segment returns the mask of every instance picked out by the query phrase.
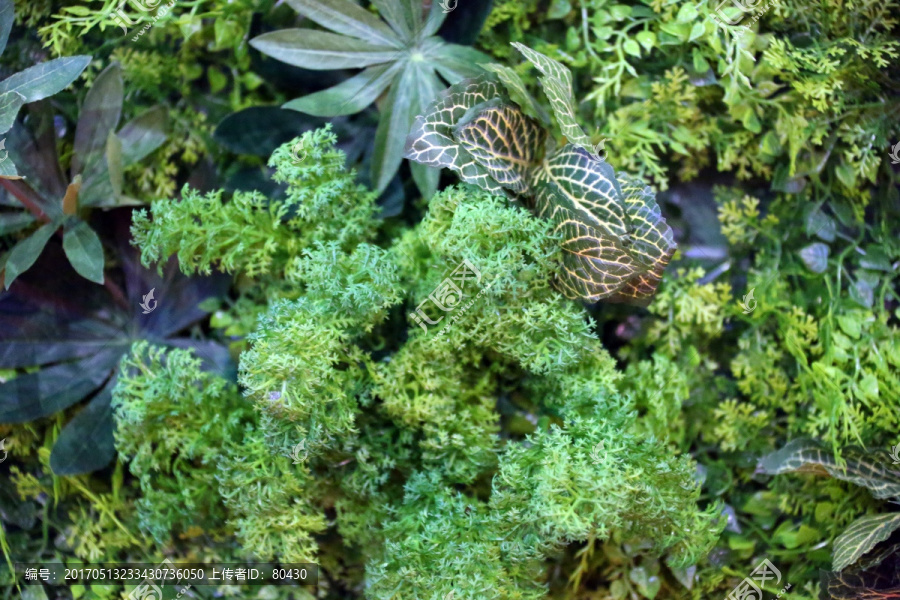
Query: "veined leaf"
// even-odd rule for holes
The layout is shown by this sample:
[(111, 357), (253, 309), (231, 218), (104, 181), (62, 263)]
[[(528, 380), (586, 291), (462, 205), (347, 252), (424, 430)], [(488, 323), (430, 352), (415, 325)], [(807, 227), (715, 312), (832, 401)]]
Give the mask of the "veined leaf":
[(14, 2), (11, 0), (0, 0), (0, 54), (2, 54), (6, 47), (11, 29), (14, 22)]
[(511, 99), (522, 108), (525, 113), (548, 126), (550, 122), (549, 115), (528, 92), (523, 81), (516, 71), (504, 65), (495, 63), (482, 64), (483, 68), (491, 72), (495, 73), (506, 88)]
[(563, 237), (563, 270), (559, 280), (561, 289), (567, 297), (595, 302), (602, 299), (645, 306), (649, 303), (661, 279), (662, 274), (676, 248), (671, 230), (662, 217), (651, 192), (638, 181), (623, 177), (626, 187), (624, 191), (611, 166), (603, 161), (598, 161), (582, 149), (568, 144), (544, 162), (543, 168), (536, 172), (534, 184), (536, 214), (552, 220)]
[(591, 145), (590, 139), (584, 132), (576, 120), (573, 99), (573, 93), (571, 72), (562, 64), (519, 43), (512, 43), (543, 75), (540, 79), (543, 88), (548, 98), (560, 129), (570, 143), (587, 148)]
[(324, 27), (348, 36), (375, 44), (403, 48), (403, 43), (391, 29), (383, 22), (367, 10), (348, 0), (288, 0), (288, 4), (298, 12)]
[(871, 457), (853, 448), (845, 450), (845, 468), (839, 466), (833, 455), (813, 440), (805, 439), (798, 439), (790, 442), (781, 449), (762, 457), (758, 463), (757, 472), (775, 475), (790, 472), (812, 473), (820, 475), (827, 475), (868, 488), (874, 497), (882, 499), (900, 496), (900, 473), (888, 470), (884, 465), (884, 457)]
[(536, 122), (522, 113), (517, 107), (497, 99), (480, 105), (478, 110), (467, 113), (454, 128), (454, 137), (462, 146), (489, 174), (500, 185), (518, 194), (526, 193), (529, 189), (527, 181), (530, 172), (541, 158), (547, 133)]
[(463, 181), (477, 185), (489, 191), (502, 193), (503, 188), (489, 176), (487, 170), (478, 163), (453, 137), (453, 128), (463, 117), (469, 109), (503, 95), (497, 83), (486, 74), (471, 80), (466, 80), (447, 89), (429, 106), (425, 114), (417, 116), (406, 142), (405, 157), (425, 165), (435, 167), (448, 167), (457, 172)]
[(314, 70), (325, 70), (351, 68), (359, 68), (391, 61), (399, 57), (399, 51), (389, 46), (376, 45), (353, 38), (332, 33), (306, 29), (286, 29), (263, 34), (250, 41), (251, 45), (259, 51), (291, 65)]
[(845, 531), (833, 541), (833, 561), (832, 570), (841, 571), (854, 563), (863, 555), (873, 549), (875, 545), (887, 539), (896, 530), (900, 527), (900, 512), (864, 516), (851, 523)]

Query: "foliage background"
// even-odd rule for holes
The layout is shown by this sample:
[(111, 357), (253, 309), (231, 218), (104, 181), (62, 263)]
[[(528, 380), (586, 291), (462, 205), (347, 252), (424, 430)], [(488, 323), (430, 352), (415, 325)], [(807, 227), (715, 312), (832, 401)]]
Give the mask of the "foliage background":
[[(84, 54), (94, 57), (78, 84), (51, 99), (60, 157), (71, 159), (73, 127), (86, 91), (109, 62), (120, 62), (126, 91), (123, 122), (161, 103), (170, 116), (166, 142), (124, 175), (128, 195), (151, 206), (135, 220), (135, 237), (147, 263), (174, 255), (188, 275), (218, 267), (234, 276), (231, 292), (203, 305), (211, 317), (180, 332), (228, 350), (240, 374), (204, 369), (195, 357), (138, 344), (123, 358), (112, 402), (118, 409), (115, 463), (95, 473), (63, 477), (51, 471), (51, 449), (82, 404), (29, 423), (0, 426), (12, 459), (0, 465), (0, 545), (8, 560), (152, 561), (165, 553), (180, 560), (229, 560), (245, 553), (318, 561), (325, 573), (318, 597), (435, 597), (483, 597), (482, 583), (500, 597), (608, 598), (723, 597), (765, 557), (780, 569), (794, 599), (819, 597), (835, 539), (858, 516), (892, 511), (892, 505), (839, 478), (757, 472), (758, 458), (801, 436), (818, 439), (837, 458), (859, 446), (869, 461), (887, 465), (900, 419), (897, 172), (887, 153), (900, 138), (895, 2), (782, 1), (767, 7), (748, 31), (714, 23), (707, 2), (495, 1), (484, 11), (461, 0), (440, 35), (474, 47), (518, 71), (539, 99), (536, 77), (509, 44), (520, 41), (572, 68), (581, 122), (615, 167), (652, 183), (681, 248), (648, 310), (601, 303), (586, 309), (560, 298), (550, 286), (555, 246), (540, 224), (485, 194), (461, 187), (421, 200), (407, 166), (379, 197), (365, 179), (379, 106), (333, 120), (332, 130), (306, 134), (309, 162), (294, 168), (285, 142), (326, 122), (275, 107), (343, 80), (352, 72), (310, 72), (277, 63), (251, 49), (248, 40), (265, 31), (293, 27), (300, 19), (289, 6), (270, 2), (182, 1), (135, 44), (104, 17), (112, 2), (17, 3), (15, 32), (1, 61), (10, 73), (53, 57)], [(428, 345), (405, 316), (464, 256), (501, 281), (485, 302), (452, 326), (446, 348)], [(7, 320), (13, 296), (37, 287), (56, 300), (93, 284), (76, 281), (52, 241), (41, 261), (0, 299)], [(110, 278), (129, 267), (121, 232), (132, 208), (86, 214), (104, 242)], [(679, 545), (654, 535), (662, 517), (685, 528), (694, 519), (710, 528)], [(317, 370), (321, 378), (270, 396), (273, 375)], [(306, 597), (307, 589), (218, 589), (236, 597)], [(311, 459), (298, 470), (285, 455), (302, 433)], [(110, 586), (72, 589), (74, 597), (118, 597), (126, 591)], [(896, 561), (896, 535), (883, 543), (885, 567)], [(595, 465), (589, 454), (601, 439), (611, 452)], [(0, 372), (7, 383), (30, 372), (19, 367)], [(126, 341), (160, 339), (137, 327)], [(752, 289), (756, 308), (745, 314), (740, 302)], [(27, 232), (0, 237), (6, 251)], [(486, 18), (476, 40), (472, 30), (473, 14)], [(629, 490), (623, 514), (610, 500)], [(344, 175), (341, 158), (362, 176)], [(327, 411), (310, 399), (331, 398)], [(499, 547), (497, 537), (521, 542)]]

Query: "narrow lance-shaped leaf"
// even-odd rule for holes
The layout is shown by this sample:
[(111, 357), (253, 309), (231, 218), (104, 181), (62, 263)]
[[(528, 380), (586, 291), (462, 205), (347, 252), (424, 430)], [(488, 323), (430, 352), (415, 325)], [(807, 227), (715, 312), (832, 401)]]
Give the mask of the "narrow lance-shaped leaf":
[(93, 472), (104, 467), (112, 461), (115, 456), (114, 427), (111, 404), (112, 393), (116, 380), (114, 376), (93, 399), (63, 428), (52, 450), (50, 458), (50, 466), (56, 476), (70, 476)]
[(319, 117), (330, 117), (354, 114), (362, 110), (374, 102), (396, 77), (400, 68), (400, 63), (370, 66), (363, 71), (333, 87), (301, 97), (284, 104), (283, 108), (290, 109)]
[(402, 48), (403, 44), (396, 34), (379, 19), (367, 10), (348, 0), (288, 0), (288, 4), (298, 12), (324, 27), (348, 36), (378, 45), (385, 45)]
[(84, 221), (77, 219), (74, 225), (66, 228), (63, 239), (63, 248), (74, 269), (85, 278), (101, 285), (104, 280), (104, 257), (102, 245), (98, 236)]
[(896, 530), (900, 527), (900, 512), (884, 514), (870, 515), (859, 518), (851, 523), (845, 531), (834, 540), (833, 551), (833, 563), (832, 570), (841, 571), (854, 563), (863, 555), (869, 552), (879, 543), (887, 539)]
[(11, 29), (14, 22), (14, 4), (13, 0), (0, 0), (0, 54), (2, 54), (6, 47)]
[(251, 40), (251, 45), (259, 51), (291, 65), (314, 70), (325, 70), (351, 68), (359, 68), (391, 61), (398, 57), (398, 50), (389, 46), (376, 45), (352, 38), (327, 32), (305, 29), (286, 29), (264, 34)]

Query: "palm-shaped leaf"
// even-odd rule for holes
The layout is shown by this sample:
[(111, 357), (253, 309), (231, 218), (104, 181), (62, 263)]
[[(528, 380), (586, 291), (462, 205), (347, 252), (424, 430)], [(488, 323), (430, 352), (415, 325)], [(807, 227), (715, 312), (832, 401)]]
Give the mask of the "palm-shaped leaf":
[[(445, 42), (435, 35), (446, 17), (438, 2), (433, 2), (426, 15), (420, 0), (372, 0), (383, 20), (349, 0), (289, 0), (289, 4), (302, 14), (334, 33), (303, 29), (282, 30), (261, 35), (250, 42), (256, 49), (275, 58), (299, 67), (318, 70), (368, 67), (364, 71), (334, 87), (289, 102), (283, 107), (322, 117), (347, 115), (359, 112), (387, 93), (376, 134), (371, 164), (372, 180), (377, 191), (384, 191), (395, 175), (403, 156), (404, 142), (416, 115), (421, 113), (444, 87), (441, 78), (452, 84), (483, 72), (477, 64), (489, 61), (489, 57), (474, 49)], [(429, 197), (436, 189), (440, 172), (419, 165), (413, 169), (414, 179), (423, 196)]]

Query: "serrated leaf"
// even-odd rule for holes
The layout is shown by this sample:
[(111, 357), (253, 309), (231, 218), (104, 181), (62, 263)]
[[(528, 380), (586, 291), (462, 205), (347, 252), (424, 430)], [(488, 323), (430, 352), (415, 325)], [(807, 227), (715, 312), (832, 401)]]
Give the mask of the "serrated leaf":
[(264, 34), (253, 39), (250, 43), (258, 51), (291, 65), (314, 70), (328, 70), (350, 68), (360, 68), (392, 61), (399, 57), (398, 50), (389, 46), (373, 44), (345, 36), (327, 32), (305, 29), (285, 29)]
[(25, 103), (31, 103), (53, 95), (65, 88), (75, 80), (86, 67), (91, 60), (91, 56), (75, 56), (54, 59), (31, 67), (13, 75), (0, 83), (0, 94), (17, 92), (25, 98)]
[(827, 264), (829, 253), (829, 247), (822, 243), (813, 243), (801, 249), (799, 252), (801, 259), (809, 270), (815, 273), (823, 273), (827, 268)]
[(889, 513), (861, 517), (850, 524), (846, 530), (834, 540), (832, 571), (841, 571), (854, 563), (863, 555), (869, 552), (879, 543), (887, 539), (896, 530), (900, 527), (900, 513)]
[(374, 44), (403, 48), (403, 43), (388, 26), (369, 11), (348, 0), (288, 0), (288, 4), (296, 11), (322, 26), (335, 32)]
[(812, 473), (831, 476), (869, 489), (873, 496), (880, 499), (900, 496), (900, 473), (889, 470), (882, 465), (886, 457), (871, 457), (853, 448), (844, 449), (845, 468), (840, 467), (834, 457), (817, 443), (808, 439), (798, 439), (789, 443), (782, 448), (761, 458), (757, 467), (757, 472), (774, 475), (791, 472)]
[(16, 278), (31, 267), (40, 255), (48, 241), (58, 227), (57, 223), (46, 223), (27, 238), (17, 243), (10, 252), (6, 262), (4, 279), (7, 290)]
[(83, 220), (76, 220), (74, 226), (66, 228), (63, 238), (63, 248), (67, 257), (75, 270), (81, 275), (90, 281), (100, 284), (104, 282), (104, 257), (102, 244), (96, 233)]
[(570, 71), (562, 64), (517, 42), (512, 44), (544, 75), (540, 79), (543, 89), (549, 100), (556, 120), (563, 134), (571, 144), (587, 148), (591, 147), (591, 140), (584, 132), (576, 120), (573, 99), (572, 77)]

